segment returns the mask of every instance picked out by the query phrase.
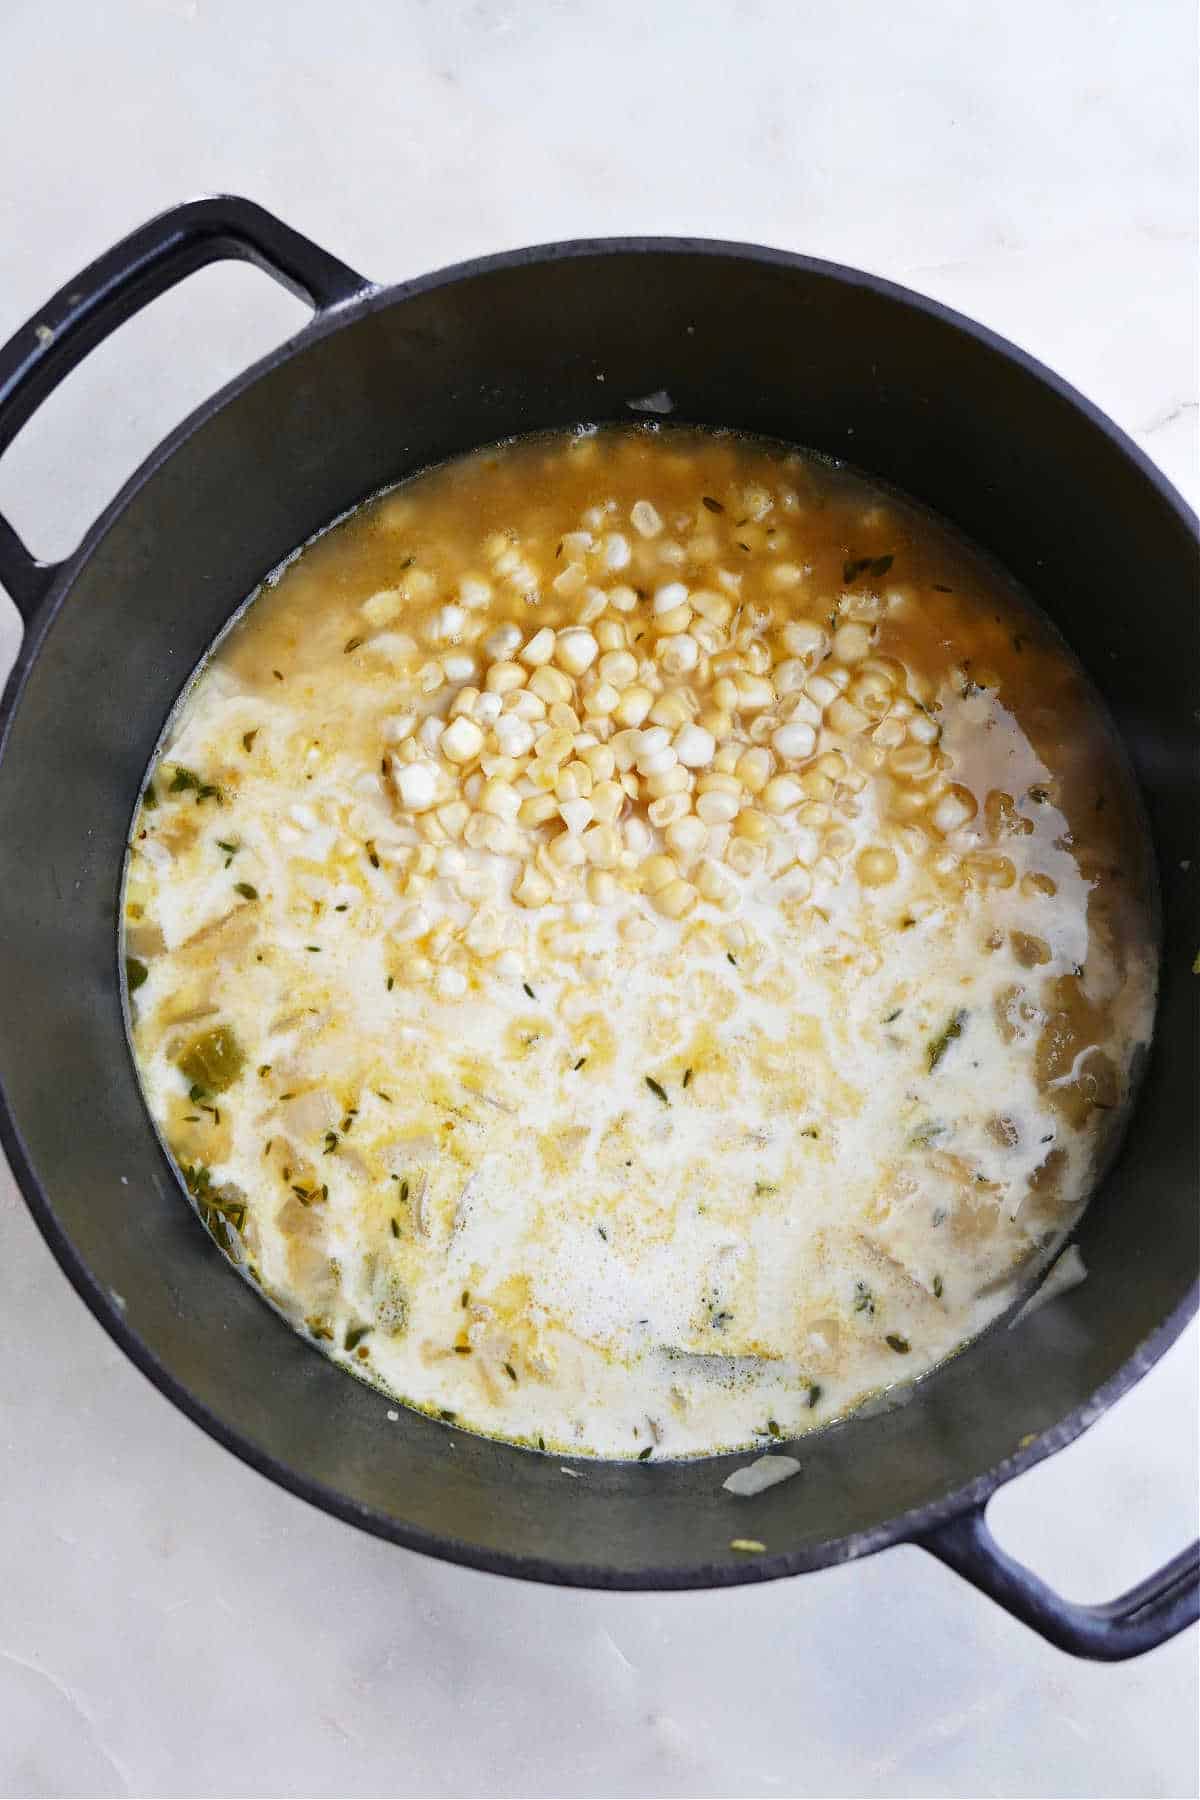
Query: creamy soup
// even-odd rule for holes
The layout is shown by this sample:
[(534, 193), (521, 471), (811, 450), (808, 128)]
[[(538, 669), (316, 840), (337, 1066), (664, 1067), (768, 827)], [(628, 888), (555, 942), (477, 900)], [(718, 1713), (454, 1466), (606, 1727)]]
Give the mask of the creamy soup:
[(1019, 1298), (1077, 1218), (1129, 1091), (1131, 1065), (1152, 1024), (1154, 962), (1144, 846), (1124, 766), (1077, 663), (998, 572), (936, 520), (843, 467), (736, 435), (638, 426), (519, 440), (440, 467), (376, 498), (307, 547), (255, 596), (200, 670), (171, 719), (131, 830), (124, 910), (132, 1040), (149, 1107), (202, 1218), (226, 1255), (324, 1352), (402, 1403), (532, 1447), (616, 1457), (676, 1457), (797, 1435), (931, 1369)]

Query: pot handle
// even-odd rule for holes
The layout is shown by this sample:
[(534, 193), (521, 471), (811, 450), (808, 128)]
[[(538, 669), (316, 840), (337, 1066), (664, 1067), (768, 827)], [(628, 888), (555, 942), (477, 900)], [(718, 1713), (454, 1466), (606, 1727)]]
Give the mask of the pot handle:
[(1073, 1655), (1099, 1661), (1118, 1661), (1138, 1656), (1175, 1636), (1200, 1617), (1200, 1542), (1195, 1542), (1143, 1581), (1108, 1603), (1087, 1605), (1068, 1601), (999, 1546), (986, 1523), (986, 1500), (912, 1540), (1055, 1646)]
[[(215, 261), (235, 259), (253, 263), (321, 313), (358, 296), (373, 284), (254, 202), (224, 195), (197, 199), (168, 210), (133, 232), (72, 279), (0, 349), (0, 456), (31, 416), (81, 360), (125, 321), (195, 270)], [(62, 564), (38, 562), (0, 513), (0, 579), (28, 624)]]

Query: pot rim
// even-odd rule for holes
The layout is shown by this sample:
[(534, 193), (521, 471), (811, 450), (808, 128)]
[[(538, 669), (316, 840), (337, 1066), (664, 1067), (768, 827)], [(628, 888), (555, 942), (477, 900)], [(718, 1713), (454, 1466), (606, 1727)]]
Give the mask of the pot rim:
[[(158, 1391), (220, 1445), (285, 1490), (349, 1524), (408, 1549), (485, 1572), (561, 1586), (630, 1591), (669, 1591), (733, 1586), (780, 1578), (844, 1563), (926, 1535), (949, 1520), (982, 1507), (997, 1489), (1075, 1440), (1144, 1375), (1174, 1342), (1200, 1307), (1200, 1279), (1104, 1384), (1063, 1418), (962, 1487), (868, 1529), (799, 1549), (720, 1561), (625, 1570), (494, 1550), (397, 1521), (297, 1472), (226, 1423), (164, 1367), (130, 1324), (110, 1291), (96, 1281), (59, 1219), (28, 1155), (4, 1086), (0, 1081), (0, 1142), (30, 1213), (64, 1273), (98, 1322)], [(1038, 381), (1085, 418), (1152, 487), (1188, 532), (1200, 542), (1197, 515), (1152, 460), (1090, 400), (1027, 351), (953, 308), (895, 282), (853, 267), (753, 243), (707, 238), (622, 236), (543, 243), (469, 259), (391, 286), (375, 285), (320, 311), (296, 334), (217, 389), (152, 449), (52, 576), (44, 598), (28, 624), (0, 703), (0, 778), (7, 737), (29, 671), (80, 570), (127, 506), (183, 443), (220, 411), (261, 379), (334, 332), (409, 298), (494, 271), (589, 257), (658, 255), (703, 256), (802, 272), (886, 299), (968, 337)]]

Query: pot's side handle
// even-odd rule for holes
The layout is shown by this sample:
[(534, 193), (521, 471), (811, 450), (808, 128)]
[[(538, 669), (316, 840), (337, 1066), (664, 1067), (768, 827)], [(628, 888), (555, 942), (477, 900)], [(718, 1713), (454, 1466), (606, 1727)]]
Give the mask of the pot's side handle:
[[(364, 277), (258, 205), (236, 196), (213, 196), (182, 204), (148, 222), (105, 253), (67, 284), (0, 349), (0, 455), (47, 397), (85, 356), (125, 321), (192, 272), (212, 262), (231, 259), (250, 261), (321, 312), (360, 295), (371, 286)], [(61, 565), (40, 563), (33, 557), (7, 520), (0, 514), (0, 580), (28, 622)]]
[(1137, 1656), (1169, 1640), (1200, 1617), (1200, 1542), (1196, 1542), (1136, 1586), (1108, 1603), (1092, 1605), (1069, 1602), (999, 1546), (985, 1521), (986, 1501), (912, 1540), (1050, 1642), (1073, 1655), (1100, 1661), (1118, 1661)]

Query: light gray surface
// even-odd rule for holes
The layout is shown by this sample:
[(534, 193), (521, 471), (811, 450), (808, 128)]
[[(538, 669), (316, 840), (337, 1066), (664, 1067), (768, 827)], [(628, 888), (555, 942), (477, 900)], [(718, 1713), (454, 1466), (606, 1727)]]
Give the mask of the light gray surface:
[[(1100, 402), (1195, 500), (1195, 32), (1190, 0), (1118, 8), (1056, 3), (780, 4), (412, 4), (133, 0), (0, 3), (0, 339), (89, 258), (153, 211), (204, 189), (248, 192), (372, 276), (394, 280), (470, 254), (559, 236), (661, 231), (759, 239), (870, 267), (962, 307), (1031, 349)], [(65, 1284), (0, 1170), (0, 1280), (6, 1353), (0, 1365), (0, 1792), (7, 1794), (1192, 1795), (1196, 1789), (1196, 1635), (1121, 1669), (1078, 1665), (1050, 1650), (915, 1550), (753, 1592), (604, 1597), (524, 1587), (433, 1563), (363, 1538), (267, 1485), (187, 1424), (122, 1359)], [(295, 326), (301, 312), (252, 270), (217, 270), (160, 303), (76, 375), (0, 466), (0, 503), (43, 552), (63, 552), (155, 439), (219, 381)], [(1001, 1496), (991, 1511), (1000, 1538), (1074, 1597), (1105, 1597), (1175, 1550), (1195, 1527), (1196, 1337), (1194, 1329), (1087, 1438)], [(0, 667), (17, 643), (13, 611), (0, 599)]]

